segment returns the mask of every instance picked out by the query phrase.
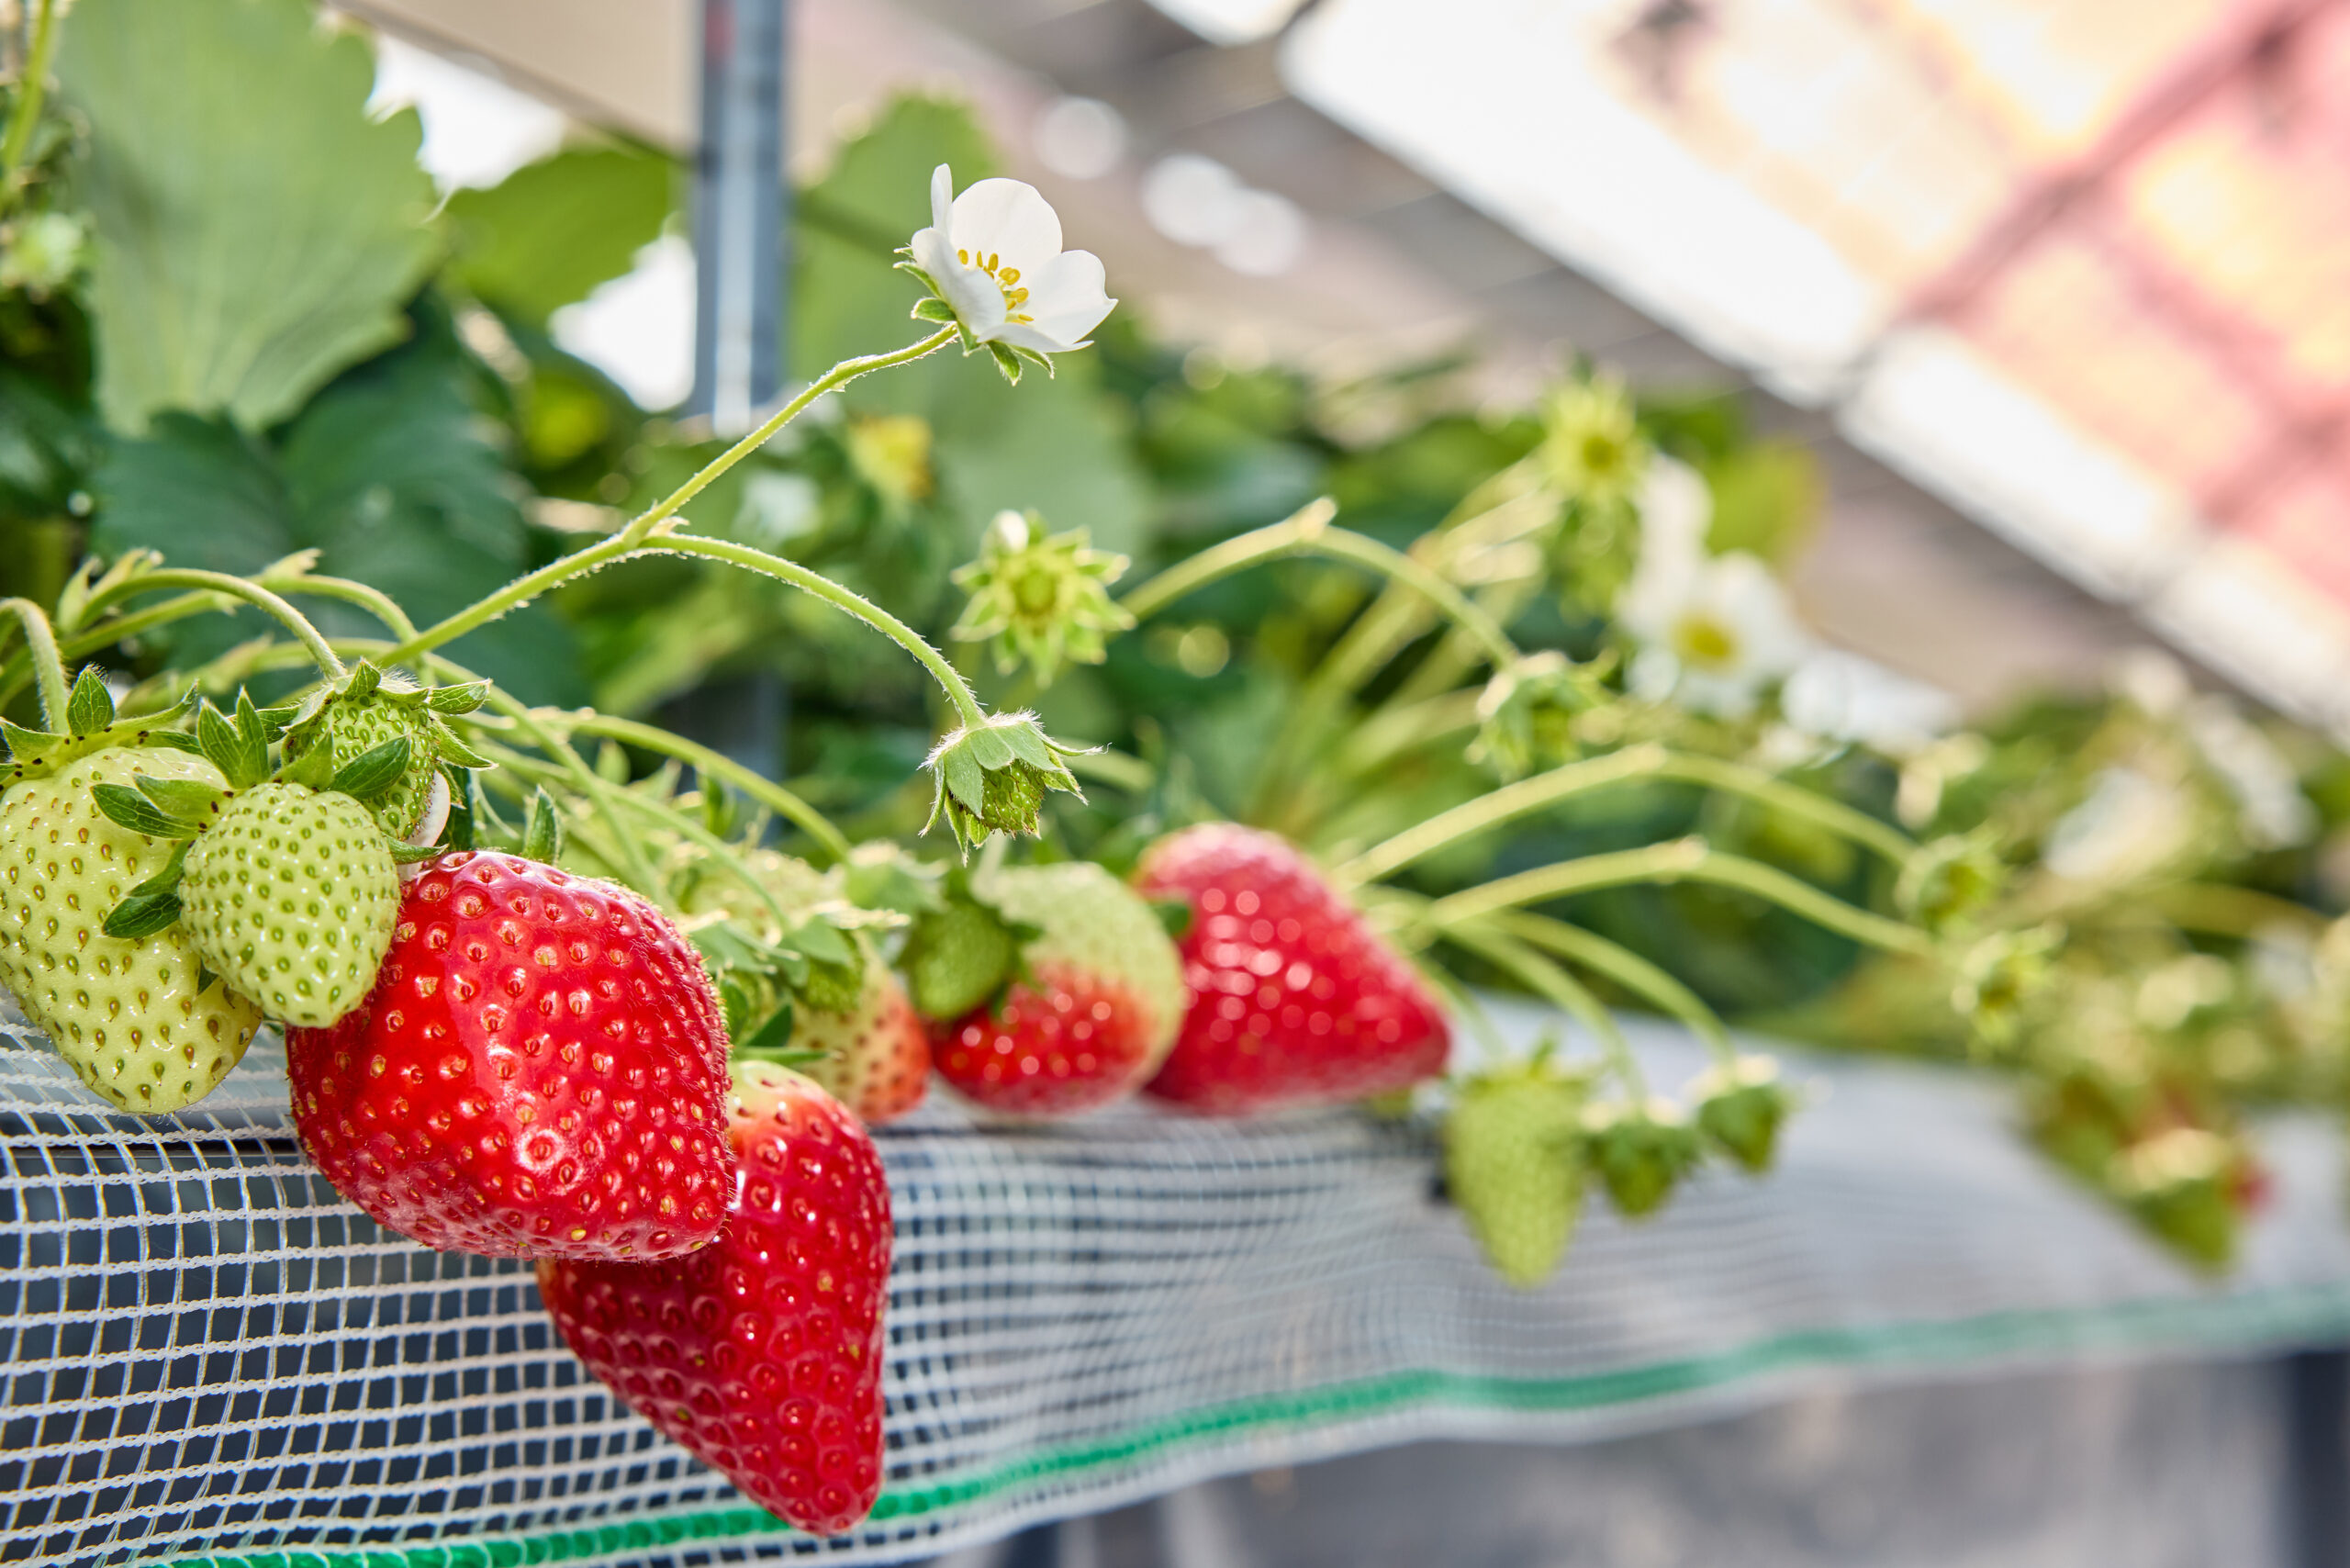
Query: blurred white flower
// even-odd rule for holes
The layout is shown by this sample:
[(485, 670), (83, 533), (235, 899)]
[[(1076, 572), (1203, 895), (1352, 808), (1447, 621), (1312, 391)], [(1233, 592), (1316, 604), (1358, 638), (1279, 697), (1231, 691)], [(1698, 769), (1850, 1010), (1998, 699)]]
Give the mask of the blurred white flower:
[(1088, 335), (1117, 303), (1106, 295), (1103, 264), (1089, 252), (1062, 250), (1062, 230), (1055, 210), (1032, 185), (1006, 178), (985, 178), (955, 196), (948, 165), (934, 169), (931, 192), (933, 224), (914, 233), (908, 248), (913, 267), (929, 282), (970, 340), (1048, 355), (1088, 346)]
[(1758, 558), (1741, 552), (1702, 560), (1674, 581), (1658, 585), (1636, 600), (1628, 591), (1621, 616), (1626, 628), (1643, 644), (1628, 672), (1633, 693), (1652, 701), (1673, 697), (1694, 711), (1730, 718), (1751, 713), (1762, 689), (1795, 668), (1811, 646), (1776, 580)]
[(1862, 744), (1897, 759), (1911, 756), (1956, 725), (1959, 716), (1955, 700), (1939, 689), (1905, 677), (1859, 655), (1823, 647), (1809, 654), (1788, 678), (1781, 694), (1781, 709), (1790, 725), (1824, 739)]
[(2088, 795), (2056, 823), (2048, 836), (2042, 859), (2056, 876), (2076, 881), (2124, 882), (2155, 868), (2180, 848), (2190, 830), (2192, 809), (2179, 790), (2132, 767), (2108, 767), (2095, 776)]

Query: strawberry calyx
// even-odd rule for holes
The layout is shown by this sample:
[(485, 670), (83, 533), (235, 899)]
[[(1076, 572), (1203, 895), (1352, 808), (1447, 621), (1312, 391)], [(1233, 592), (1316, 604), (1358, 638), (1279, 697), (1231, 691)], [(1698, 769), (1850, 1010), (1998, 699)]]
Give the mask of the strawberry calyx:
[(52, 776), (88, 756), (111, 747), (160, 745), (188, 749), (185, 737), (173, 729), (195, 707), (198, 694), (192, 689), (169, 708), (128, 718), (118, 717), (114, 700), (95, 666), (84, 666), (73, 686), (63, 734), (30, 729), (0, 718), (0, 738), (7, 745), (8, 759), (0, 768), (0, 794), (18, 783)]
[(319, 756), (329, 775), (372, 755), (380, 757), (390, 740), (404, 738), (409, 743), (401, 769), (367, 799), (377, 822), (392, 838), (424, 843), (437, 836), (452, 803), (445, 769), (479, 769), (490, 765), (443, 722), (444, 717), (473, 713), (487, 700), (488, 685), (483, 681), (426, 688), (361, 660), (341, 678), (317, 685), (297, 706), (270, 713), (283, 731), (288, 762)]
[(900, 960), (917, 1013), (944, 1024), (978, 1009), (997, 1010), (1016, 981), (1034, 980), (1026, 964), (1025, 950), (1045, 935), (1041, 926), (1015, 919), (977, 888), (968, 870), (959, 866), (949, 868), (936, 890), (937, 905), (915, 916)]
[(1033, 712), (999, 714), (958, 727), (941, 739), (923, 765), (936, 781), (931, 813), (923, 829), (926, 833), (943, 818), (962, 857), (992, 833), (1035, 835), (1040, 829), (1040, 806), (1046, 792), (1068, 792), (1083, 801), (1083, 792), (1062, 759), (1086, 751), (1048, 738)]

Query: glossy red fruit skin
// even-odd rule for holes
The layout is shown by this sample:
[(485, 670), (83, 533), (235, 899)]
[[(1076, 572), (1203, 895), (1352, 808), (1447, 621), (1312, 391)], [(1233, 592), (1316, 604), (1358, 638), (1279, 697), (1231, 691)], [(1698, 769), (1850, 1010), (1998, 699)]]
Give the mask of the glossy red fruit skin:
[(1192, 920), (1179, 943), (1192, 1000), (1179, 1040), (1147, 1092), (1195, 1110), (1226, 1114), (1344, 1102), (1405, 1087), (1442, 1072), (1449, 1050), (1449, 1027), (1436, 999), (1405, 960), (1382, 939), (1294, 848), (1275, 835), (1235, 824), (1211, 823), (1181, 830), (1154, 844), (1136, 870), (1136, 884), (1147, 897), (1187, 899)]
[(538, 1265), (541, 1294), (566, 1345), (630, 1407), (731, 1479), (746, 1495), (793, 1525), (820, 1535), (840, 1535), (867, 1515), (881, 1489), (883, 1451), (884, 1315), (892, 1238), (889, 1194), (878, 1150), (853, 1114), (811, 1081), (771, 1063), (739, 1063), (730, 1130), (742, 1173), (739, 1195), (716, 1241), (687, 1259), (657, 1265), (546, 1260)]
[(932, 1031), (931, 1053), (934, 1068), (959, 1094), (990, 1110), (1012, 1115), (1047, 1117), (1073, 1114), (1100, 1106), (1136, 1090), (1149, 1070), (1155, 1046), (1153, 1014), (1132, 988), (1073, 966), (1044, 962), (1035, 966), (1035, 986), (1015, 981), (998, 1008), (981, 1007)]
[(658, 1259), (691, 1252), (716, 1235), (733, 1191), (733, 1162), (726, 1142), (727, 1039), (718, 1004), (699, 956), (658, 911), (629, 890), (511, 855), (463, 851), (431, 860), (404, 890), (392, 944), (366, 1002), (331, 1027), (285, 1032), (294, 1116), (303, 1145), (339, 1192), (384, 1225), (430, 1247), (498, 1256)]

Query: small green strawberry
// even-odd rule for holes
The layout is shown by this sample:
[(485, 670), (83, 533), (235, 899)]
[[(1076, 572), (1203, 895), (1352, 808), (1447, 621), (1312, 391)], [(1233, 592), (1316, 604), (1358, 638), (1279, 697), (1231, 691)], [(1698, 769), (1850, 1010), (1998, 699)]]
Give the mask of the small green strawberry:
[(375, 820), (392, 838), (430, 844), (451, 807), (445, 765), (478, 768), (487, 763), (450, 733), (441, 715), (471, 712), (484, 701), (487, 683), (425, 689), (362, 662), (341, 682), (321, 686), (288, 718), (284, 745), (288, 761), (298, 760), (323, 745), (330, 773), (393, 741), (407, 740), (408, 764), (397, 779), (369, 804)]
[(234, 722), (207, 703), (196, 715), (195, 745), (229, 788), (135, 773), (129, 787), (103, 782), (90, 791), (100, 812), (118, 826), (154, 836), (193, 840), (161, 874), (134, 889), (106, 920), (109, 935), (146, 935), (178, 924), (204, 963), (280, 1022), (324, 1028), (364, 1000), (389, 944), (399, 895), (395, 849), (368, 808), (399, 783), (408, 768), (410, 744), (397, 736), (329, 775), (329, 752), (321, 746), (272, 778), (268, 771), (271, 722), (241, 693)]
[(1699, 1135), (1684, 1110), (1671, 1101), (1653, 1096), (1641, 1103), (1608, 1103), (1589, 1107), (1584, 1114), (1586, 1155), (1619, 1213), (1628, 1219), (1644, 1218), (1660, 1208), (1676, 1185), (1701, 1163), (1703, 1151)]
[(1494, 1269), (1513, 1286), (1530, 1289), (1547, 1280), (1568, 1250), (1579, 1218), (1583, 1194), (1581, 1119), (1585, 1096), (1584, 1082), (1554, 1065), (1543, 1052), (1531, 1061), (1480, 1074), (1459, 1087), (1444, 1129), (1446, 1186)]
[(258, 998), (271, 1017), (304, 1027), (327, 1027), (366, 999), (391, 938), (399, 899), (398, 873), (384, 834), (366, 807), (349, 795), (267, 781), (236, 795), (189, 849), (180, 885), (182, 923), (200, 955), (237, 990)]
[(241, 1058), (260, 1023), (259, 1008), (205, 970), (185, 934), (172, 930), (110, 934), (105, 919), (127, 896), (177, 864), (173, 842), (118, 825), (96, 807), (94, 786), (126, 788), (137, 775), (216, 793), (223, 781), (212, 764), (161, 743), (184, 709), (117, 724), (111, 700), (94, 669), (85, 669), (72, 693), (70, 734), (50, 734), (6, 726), (12, 758), (0, 776), (0, 980), (90, 1088), (120, 1109), (150, 1114), (181, 1110), (208, 1093)]

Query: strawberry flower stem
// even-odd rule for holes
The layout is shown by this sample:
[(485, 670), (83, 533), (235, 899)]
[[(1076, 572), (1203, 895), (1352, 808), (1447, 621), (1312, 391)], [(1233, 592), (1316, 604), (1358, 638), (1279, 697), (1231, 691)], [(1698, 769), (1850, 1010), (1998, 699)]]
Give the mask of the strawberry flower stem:
[[(115, 587), (92, 595), (83, 610), (85, 616), (122, 598), (160, 588), (195, 588), (240, 599), (264, 610), (291, 632), (323, 676), (337, 679), (345, 673), (343, 666), (317, 628), (284, 598), (255, 582), (222, 573), (189, 568), (158, 568), (129, 578)], [(129, 633), (108, 627), (109, 642)], [(191, 610), (207, 608), (198, 603)]]
[(704, 774), (731, 784), (809, 834), (833, 861), (845, 860), (852, 846), (842, 831), (800, 796), (720, 753), (652, 725), (583, 711), (537, 710), (534, 715), (551, 726), (573, 733), (592, 734), (632, 745), (688, 762)]
[(696, 495), (787, 426), (821, 396), (865, 374), (918, 360), (955, 342), (957, 330), (950, 326), (901, 350), (841, 362), (778, 409), (774, 415), (702, 468), (672, 493), (608, 539), (585, 547), (524, 577), (403, 642), (386, 656), (388, 662), (402, 662), (464, 635), (565, 582), (637, 553)]
[(19, 80), (17, 96), (0, 143), (0, 217), (12, 209), (20, 192), (20, 169), (43, 105), (47, 82), (57, 42), (59, 16), (63, 7), (59, 0), (39, 0), (32, 39)]
[(1475, 641), (1496, 669), (1515, 663), (1519, 653), (1501, 626), (1450, 583), (1408, 555), (1367, 536), (1329, 526), (1337, 505), (1323, 497), (1282, 521), (1236, 537), (1169, 566), (1125, 597), (1119, 604), (1139, 622), (1200, 588), (1258, 564), (1297, 554), (1316, 554), (1363, 566), (1426, 598)]
[(1896, 828), (1851, 807), (1748, 767), (1721, 759), (1673, 752), (1653, 741), (1561, 767), (1502, 788), (1435, 816), (1355, 857), (1334, 873), (1342, 885), (1352, 885), (1382, 878), (1449, 846), (1577, 795), (1638, 779), (1663, 779), (1695, 784), (1744, 797), (1843, 836), (1900, 865), (1918, 846)]
[(14, 614), (21, 628), (34, 676), (39, 685), (40, 710), (44, 726), (51, 732), (62, 733), (65, 726), (70, 696), (62, 662), (49, 619), (36, 603), (21, 598), (0, 599), (0, 610)]
[(932, 673), (967, 726), (983, 726), (987, 718), (968, 681), (949, 661), (911, 628), (886, 610), (826, 577), (799, 564), (747, 546), (698, 536), (671, 534), (663, 537), (653, 548), (662, 552), (705, 556), (779, 578), (838, 608), (895, 641)]
[(1668, 885), (1686, 881), (1735, 888), (1774, 902), (1826, 928), (1877, 948), (1928, 957), (1936, 950), (1927, 935), (1901, 923), (1850, 905), (1773, 867), (1713, 849), (1694, 836), (1631, 850), (1605, 853), (1563, 861), (1496, 879), (1432, 902), (1423, 917), (1439, 933), (1499, 911), (1601, 889), (1639, 884)]
[(1512, 974), (1536, 992), (1582, 1023), (1592, 1034), (1610, 1070), (1635, 1102), (1645, 1102), (1648, 1094), (1646, 1077), (1614, 1016), (1595, 996), (1558, 965), (1531, 947), (1483, 924), (1449, 926), (1445, 933), (1446, 940), (1484, 958)]
[(1695, 993), (1671, 973), (1615, 942), (1567, 922), (1521, 911), (1497, 914), (1492, 920), (1503, 932), (1533, 946), (1602, 975), (1647, 1000), (1695, 1033), (1719, 1061), (1735, 1060), (1736, 1049), (1721, 1019)]

